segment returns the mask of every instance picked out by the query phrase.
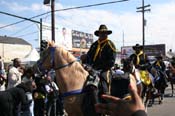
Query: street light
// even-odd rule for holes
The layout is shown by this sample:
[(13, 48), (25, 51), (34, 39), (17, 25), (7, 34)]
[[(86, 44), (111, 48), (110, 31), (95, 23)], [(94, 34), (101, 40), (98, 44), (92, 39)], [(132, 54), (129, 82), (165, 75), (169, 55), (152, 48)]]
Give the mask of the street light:
[(51, 28), (52, 34), (51, 35), (52, 41), (56, 42), (55, 41), (55, 0), (49, 0), (44, 0), (43, 4), (44, 2), (44, 5), (46, 5), (50, 4), (50, 1), (51, 1), (51, 25), (52, 23)]
[(50, 4), (50, 0), (44, 0), (43, 4), (44, 2), (44, 5), (49, 4)]

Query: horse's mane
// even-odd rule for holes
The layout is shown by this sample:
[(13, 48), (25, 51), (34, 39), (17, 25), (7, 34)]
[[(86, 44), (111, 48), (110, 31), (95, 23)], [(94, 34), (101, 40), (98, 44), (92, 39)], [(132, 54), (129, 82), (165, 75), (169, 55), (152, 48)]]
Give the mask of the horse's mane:
[(69, 62), (75, 61), (76, 59), (71, 52), (68, 51), (62, 47), (57, 47), (58, 52), (59, 50), (60, 58), (63, 59), (64, 59)]
[(63, 47), (61, 46), (56, 45), (53, 41), (48, 41), (48, 46), (51, 47), (56, 47), (56, 48), (59, 52), (60, 59), (64, 59), (70, 62), (77, 60), (76, 59), (71, 52), (70, 52)]

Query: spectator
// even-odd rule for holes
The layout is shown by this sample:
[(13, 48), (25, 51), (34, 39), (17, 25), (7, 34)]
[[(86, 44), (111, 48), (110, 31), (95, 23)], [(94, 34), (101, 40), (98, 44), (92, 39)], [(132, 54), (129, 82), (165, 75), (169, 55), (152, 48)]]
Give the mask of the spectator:
[(124, 71), (121, 69), (120, 68), (119, 64), (115, 64), (114, 67), (114, 73), (117, 74), (124, 74)]
[(1, 56), (0, 57), (0, 70), (4, 69), (4, 63)]
[(26, 105), (30, 104), (30, 101), (27, 100), (25, 94), (27, 92), (31, 92), (32, 90), (32, 86), (31, 82), (26, 82), (28, 83), (21, 83), (15, 87), (13, 87), (9, 89), (2, 92), (0, 92), (0, 110), (1, 116), (18, 116), (19, 112), (20, 114), (21, 109), (20, 105), (23, 104), (21, 105)]
[(4, 67), (4, 63), (0, 55), (0, 91), (4, 91), (5, 89), (6, 77), (7, 79), (6, 73)]
[(111, 86), (111, 95), (117, 97), (128, 100), (131, 99), (131, 95), (130, 97), (128, 86), (131, 85), (136, 86), (136, 81), (133, 75), (131, 74), (133, 66), (129, 59), (124, 59), (122, 63), (123, 65), (122, 74), (121, 72), (117, 72), (113, 74), (113, 76)]
[(58, 111), (57, 106), (58, 105), (60, 104), (57, 104), (57, 102), (59, 98), (58, 99), (59, 95), (59, 91), (58, 87), (54, 81), (52, 81), (56, 78), (53, 77), (54, 75), (53, 71), (49, 71), (51, 72), (48, 72), (48, 74), (45, 78), (46, 80), (45, 87), (47, 94), (47, 99), (46, 106), (47, 116), (54, 116), (58, 115)]
[(46, 112), (45, 113), (46, 109), (45, 104), (46, 98), (45, 83), (43, 78), (41, 77), (44, 77), (40, 75), (36, 77), (35, 78), (35, 82), (37, 86), (37, 88), (33, 91), (34, 105), (34, 116), (44, 116)]
[(22, 73), (20, 72), (21, 68), (21, 60), (18, 58), (16, 58), (12, 60), (13, 62), (13, 66), (9, 69), (8, 76), (8, 82), (7, 89), (9, 89), (16, 86), (17, 85), (21, 83), (21, 79)]
[[(22, 116), (34, 116), (34, 102), (32, 94), (32, 92), (26, 92), (27, 101), (28, 100), (32, 101), (31, 102), (31, 103), (27, 105), (29, 106), (23, 106), (25, 107), (22, 112)], [(31, 67), (30, 67), (26, 69), (23, 75), (22, 82), (27, 83), (25, 82), (30, 82), (31, 80), (32, 84), (34, 90), (36, 87), (36, 85), (34, 81), (33, 82), (34, 75), (33, 71)]]

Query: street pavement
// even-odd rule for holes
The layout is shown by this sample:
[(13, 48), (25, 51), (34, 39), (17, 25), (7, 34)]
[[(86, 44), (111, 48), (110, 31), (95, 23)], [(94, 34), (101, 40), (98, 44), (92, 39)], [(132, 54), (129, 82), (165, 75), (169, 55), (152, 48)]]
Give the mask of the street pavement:
[[(171, 97), (171, 87), (170, 85), (166, 88), (165, 92), (165, 96), (163, 100), (163, 103), (162, 104), (158, 104), (158, 99), (155, 100), (155, 105), (154, 103), (152, 107), (148, 107), (148, 116), (175, 116), (175, 93), (173, 97)], [(175, 90), (175, 87), (174, 88)]]

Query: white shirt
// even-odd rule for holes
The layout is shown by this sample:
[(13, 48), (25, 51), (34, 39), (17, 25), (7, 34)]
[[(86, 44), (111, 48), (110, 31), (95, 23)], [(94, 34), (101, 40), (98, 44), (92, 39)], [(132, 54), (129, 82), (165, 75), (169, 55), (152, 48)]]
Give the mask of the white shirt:
[(8, 84), (7, 89), (9, 89), (16, 86), (21, 83), (21, 77), (22, 75), (16, 67), (11, 67), (8, 74)]

